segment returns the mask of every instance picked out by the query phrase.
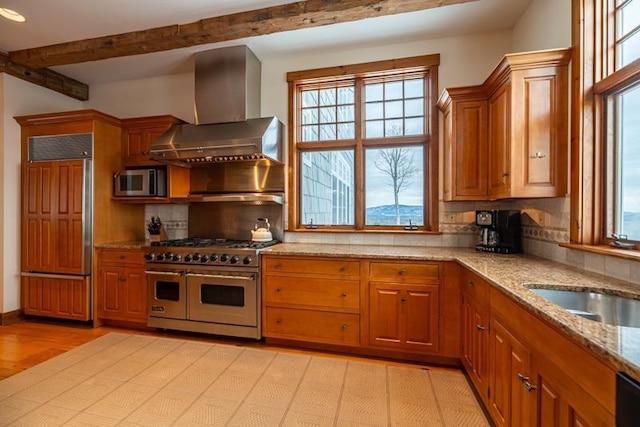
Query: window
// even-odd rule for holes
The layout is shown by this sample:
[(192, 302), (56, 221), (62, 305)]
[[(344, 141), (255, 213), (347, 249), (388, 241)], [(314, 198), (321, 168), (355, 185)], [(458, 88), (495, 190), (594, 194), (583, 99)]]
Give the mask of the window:
[[(584, 16), (584, 22), (574, 21), (576, 28), (582, 27), (584, 32), (578, 44), (581, 50), (581, 92), (575, 98), (582, 102), (578, 105), (578, 120), (582, 126), (576, 136), (581, 145), (574, 149), (573, 174), (572, 188), (583, 190), (572, 194), (572, 240), (588, 245), (611, 244), (615, 241), (640, 245), (640, 141), (637, 137), (640, 133), (640, 16), (640, 0), (577, 0), (573, 3), (581, 8), (580, 13), (574, 13), (574, 19)], [(592, 168), (594, 180), (589, 179)]]
[(290, 178), (292, 192), (289, 196), (289, 228), (295, 230), (340, 230), (349, 231), (372, 230), (402, 231), (407, 230), (437, 231), (437, 117), (435, 109), (439, 55), (417, 57), (288, 73), (288, 79), (291, 104), (289, 126), (291, 138), (290, 157)]

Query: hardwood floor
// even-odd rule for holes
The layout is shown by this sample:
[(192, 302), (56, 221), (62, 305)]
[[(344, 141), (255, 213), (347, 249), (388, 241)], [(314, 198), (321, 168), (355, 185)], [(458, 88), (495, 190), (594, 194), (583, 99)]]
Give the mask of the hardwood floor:
[[(0, 380), (4, 379), (65, 352), (71, 349), (111, 332), (119, 332), (171, 337), (262, 348), (296, 353), (311, 354), (327, 354), (310, 350), (281, 348), (252, 340), (240, 339), (172, 331), (138, 330), (104, 326), (99, 328), (93, 328), (83, 323), (62, 321), (39, 318), (31, 318), (26, 320), (0, 327)], [(385, 360), (380, 363), (404, 366), (424, 367), (424, 365)], [(330, 354), (334, 357), (355, 360), (364, 360), (357, 356)], [(429, 366), (429, 370), (460, 371), (455, 368)], [(375, 362), (374, 358), (365, 360)]]

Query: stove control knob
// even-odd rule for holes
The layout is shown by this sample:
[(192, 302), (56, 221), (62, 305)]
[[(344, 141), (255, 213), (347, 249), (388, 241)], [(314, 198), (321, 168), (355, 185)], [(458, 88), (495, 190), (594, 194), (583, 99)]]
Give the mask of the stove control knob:
[(214, 262), (218, 260), (218, 255), (216, 254), (211, 254), (210, 259), (211, 262)]
[(164, 260), (167, 261), (171, 261), (173, 259), (174, 255), (172, 252), (168, 252), (164, 254)]
[(225, 262), (229, 261), (229, 255), (225, 254), (223, 254), (220, 259), (221, 262)]
[(240, 259), (239, 258), (238, 256), (232, 256), (230, 259), (230, 263), (233, 264), (234, 264), (238, 263)]
[(175, 262), (179, 262), (182, 258), (180, 254), (174, 254), (172, 258), (173, 261)]
[(165, 254), (161, 253), (159, 254), (158, 254), (156, 259), (159, 261), (164, 261), (165, 259)]
[(250, 256), (248, 256), (244, 258), (243, 261), (244, 264), (247, 265), (251, 264), (253, 260)]
[(194, 253), (192, 257), (193, 261), (197, 261), (201, 259), (201, 254), (197, 253)]
[(184, 257), (184, 261), (187, 262), (191, 262), (193, 260), (193, 256), (189, 254), (188, 254)]
[(210, 258), (206, 255), (202, 255), (200, 258), (200, 261), (203, 263), (207, 262), (209, 259)]
[(155, 254), (153, 253), (148, 253), (144, 255), (145, 260), (150, 261), (151, 261), (155, 259)]

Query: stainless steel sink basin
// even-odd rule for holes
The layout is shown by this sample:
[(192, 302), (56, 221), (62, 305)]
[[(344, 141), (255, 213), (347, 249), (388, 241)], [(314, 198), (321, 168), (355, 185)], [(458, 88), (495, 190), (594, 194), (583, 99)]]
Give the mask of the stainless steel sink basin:
[(540, 296), (572, 313), (590, 320), (598, 321), (607, 324), (640, 328), (640, 300), (636, 299), (602, 293), (585, 291), (581, 289), (567, 290), (540, 288), (536, 288), (536, 285), (529, 285), (530, 290)]

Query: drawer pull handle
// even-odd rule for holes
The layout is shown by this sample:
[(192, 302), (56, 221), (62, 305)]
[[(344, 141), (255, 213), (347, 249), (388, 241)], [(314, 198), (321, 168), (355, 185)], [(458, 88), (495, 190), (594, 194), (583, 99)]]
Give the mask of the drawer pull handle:
[(531, 155), (530, 156), (531, 159), (539, 159), (547, 157), (545, 156), (547, 155), (541, 152), (536, 152), (535, 154)]
[(276, 265), (275, 263), (274, 268), (278, 269), (282, 267), (282, 264), (280, 263), (277, 264)]
[(402, 269), (398, 271), (398, 274), (402, 276), (406, 275), (407, 274), (407, 270), (406, 269)]
[(344, 265), (340, 267), (340, 272), (346, 272), (347, 270), (347, 266)]
[(400, 301), (404, 304), (407, 303), (407, 299), (406, 297), (402, 297)]
[(486, 330), (485, 329), (485, 327), (480, 325), (476, 325), (477, 330), (482, 331)]
[(282, 319), (277, 319), (276, 322), (277, 324), (281, 324), (282, 323)]
[(342, 331), (346, 331), (347, 329), (347, 325), (342, 325), (341, 328)]
[(347, 295), (347, 293), (346, 292), (342, 292), (341, 295), (341, 297), (345, 298)]
[(126, 258), (126, 256), (124, 255), (119, 255), (119, 257), (117, 258), (121, 259), (121, 260)]
[(530, 378), (520, 373), (518, 373), (517, 376), (518, 376), (518, 380), (520, 383), (524, 383), (528, 381), (529, 379)]
[(536, 386), (532, 384), (527, 381), (524, 383), (525, 389), (529, 392), (531, 392), (537, 388)]
[(280, 288), (276, 288), (276, 292), (279, 293), (283, 290)]
[(122, 277), (118, 277), (118, 281), (122, 282), (126, 281), (126, 278)]

